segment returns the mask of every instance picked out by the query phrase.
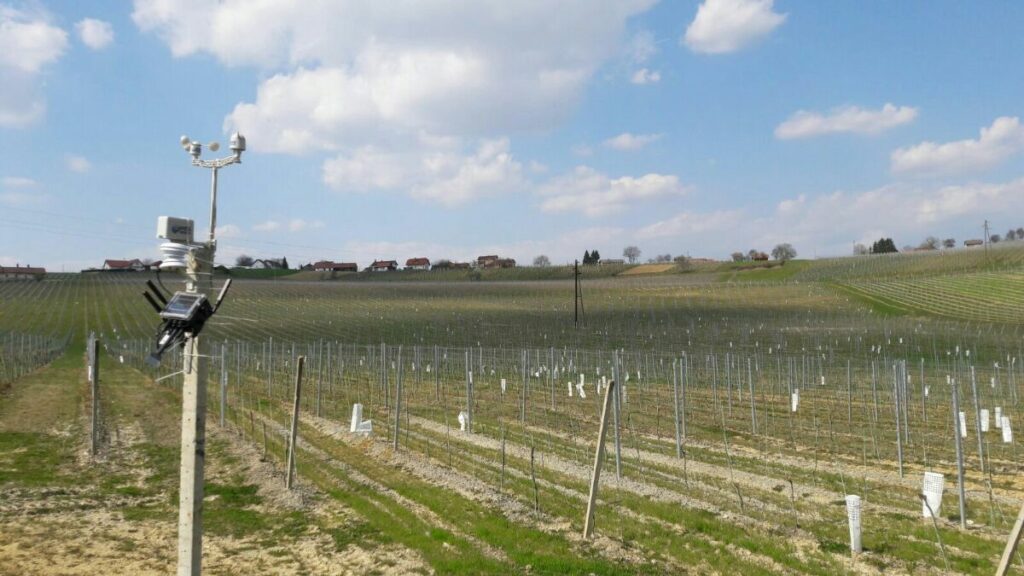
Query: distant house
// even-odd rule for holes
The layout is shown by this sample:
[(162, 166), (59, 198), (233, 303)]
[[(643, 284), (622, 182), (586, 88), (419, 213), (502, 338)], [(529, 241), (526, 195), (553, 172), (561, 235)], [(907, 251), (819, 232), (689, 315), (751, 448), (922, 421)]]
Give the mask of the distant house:
[(456, 269), (471, 269), (472, 267), (470, 263), (466, 262), (452, 262), (449, 268)]
[(970, 247), (979, 246), (984, 244), (983, 240), (979, 239), (971, 239), (964, 241), (964, 247)]
[(499, 256), (495, 255), (486, 255), (484, 256), (479, 256), (476, 261), (476, 266), (479, 268), (488, 268), (493, 267), (498, 260), (499, 260)]
[(491, 267), (500, 268), (512, 268), (516, 267), (516, 261), (511, 258), (498, 258)]
[(0, 280), (39, 279), (45, 276), (46, 272), (44, 268), (32, 267), (28, 266), (24, 267), (17, 265), (14, 267), (0, 267)]
[(313, 264), (311, 268), (315, 271), (326, 272), (358, 272), (358, 267), (356, 263), (339, 263), (331, 261), (320, 261)]
[(624, 265), (625, 261), (622, 259), (602, 259), (599, 261), (599, 265)]
[(146, 266), (138, 259), (126, 260), (108, 259), (104, 261), (102, 269), (104, 271), (119, 272), (136, 272), (145, 270)]
[(406, 270), (430, 270), (430, 263), (429, 259), (424, 257), (414, 258), (407, 259), (405, 266)]
[(280, 259), (269, 258), (265, 259), (256, 259), (251, 266), (248, 267), (251, 269), (286, 269), (288, 268), (286, 259), (282, 258)]
[(369, 269), (374, 272), (381, 272), (394, 271), (398, 269), (398, 265), (397, 261), (392, 260), (382, 261), (375, 261), (371, 265)]
[(759, 252), (753, 255), (752, 260), (757, 261), (765, 261), (769, 260), (769, 255), (763, 252)]

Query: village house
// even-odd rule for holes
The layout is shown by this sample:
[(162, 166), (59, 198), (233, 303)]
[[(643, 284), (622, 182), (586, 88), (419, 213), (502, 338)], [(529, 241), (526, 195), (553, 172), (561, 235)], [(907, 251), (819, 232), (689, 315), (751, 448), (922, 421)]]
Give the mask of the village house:
[(377, 261), (375, 260), (369, 268), (370, 271), (377, 272), (381, 272), (394, 271), (398, 269), (398, 265), (397, 261), (392, 260), (382, 261)]
[(265, 259), (256, 259), (251, 266), (248, 267), (251, 269), (288, 269), (287, 260), (284, 258), (279, 259), (271, 258)]
[(14, 267), (0, 267), (0, 280), (41, 279), (46, 273), (45, 268), (33, 267), (29, 266), (23, 267), (17, 265)]
[(476, 266), (479, 268), (489, 268), (493, 266), (499, 260), (499, 256), (495, 255), (487, 255), (483, 256), (479, 256), (476, 261)]
[(103, 264), (102, 269), (104, 271), (117, 272), (136, 272), (145, 270), (147, 267), (138, 259), (125, 260), (113, 259), (106, 259)]
[(411, 258), (406, 260), (405, 270), (430, 270), (430, 262), (428, 258), (422, 257), (417, 258)]

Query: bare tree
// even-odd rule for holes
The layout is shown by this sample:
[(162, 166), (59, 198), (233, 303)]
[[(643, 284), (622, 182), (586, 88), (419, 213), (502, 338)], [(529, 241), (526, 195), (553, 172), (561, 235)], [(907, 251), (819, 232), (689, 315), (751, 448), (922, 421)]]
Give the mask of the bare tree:
[(796, 257), (797, 253), (794, 247), (788, 243), (783, 243), (775, 246), (771, 252), (772, 257), (777, 260), (785, 262)]
[(631, 264), (635, 264), (639, 259), (642, 253), (638, 247), (634, 246), (628, 246), (623, 249), (622, 256)]
[(932, 236), (927, 236), (922, 242), (919, 246), (920, 249), (935, 250), (939, 248), (940, 244), (940, 240), (936, 237)]
[(678, 255), (673, 260), (679, 270), (687, 270), (691, 268), (692, 264), (689, 257), (684, 255)]
[(731, 259), (735, 262), (741, 262), (745, 260), (746, 260), (746, 256), (741, 252), (737, 251), (731, 254)]
[(672, 261), (671, 254), (663, 254), (661, 255), (657, 255), (654, 260), (657, 263), (667, 263)]
[(254, 259), (250, 256), (243, 254), (238, 256), (235, 260), (235, 265), (238, 267), (251, 267), (254, 263)]
[(864, 244), (860, 243), (855, 243), (853, 249), (853, 254), (859, 256), (868, 254), (868, 249)]
[(534, 258), (533, 262), (533, 266), (538, 267), (546, 267), (551, 265), (549, 258), (545, 255), (539, 255)]
[(1015, 229), (1012, 228), (1008, 230), (1008, 231), (1005, 235), (1005, 240), (1010, 241), (1012, 241), (1018, 239)]
[(956, 247), (956, 242), (955, 238), (945, 238), (942, 243), (944, 248), (950, 249)]

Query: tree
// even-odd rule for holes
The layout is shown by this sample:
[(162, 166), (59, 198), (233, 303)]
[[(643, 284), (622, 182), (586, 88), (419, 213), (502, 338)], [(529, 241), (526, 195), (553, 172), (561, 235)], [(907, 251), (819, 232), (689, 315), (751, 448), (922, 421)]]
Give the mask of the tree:
[(441, 259), (434, 262), (431, 267), (434, 270), (444, 270), (448, 269), (452, 267), (452, 262), (448, 259)]
[(672, 261), (671, 254), (663, 254), (661, 255), (657, 255), (654, 260), (657, 263), (667, 263)]
[(950, 249), (955, 248), (956, 244), (956, 242), (955, 238), (947, 238), (943, 240), (942, 244), (944, 248)]
[(753, 260), (758, 256), (760, 252), (756, 249), (751, 249), (747, 252), (747, 256), (746, 259), (749, 260)]
[(892, 238), (882, 238), (872, 244), (871, 253), (873, 254), (896, 253), (898, 251)]
[(996, 243), (1000, 242), (1002, 238), (999, 234), (992, 234), (989, 239), (990, 243)]
[(631, 264), (635, 264), (641, 256), (642, 252), (638, 247), (634, 246), (628, 246), (623, 249), (622, 256)]
[(286, 257), (282, 257), (280, 261), (281, 265), (281, 268), (285, 270), (289, 270), (289, 265)]
[(919, 246), (920, 249), (935, 250), (939, 248), (940, 244), (940, 240), (936, 237), (932, 236), (927, 236), (922, 242)]
[(600, 262), (600, 255), (599, 251), (595, 249), (591, 251), (591, 258), (592, 264), (599, 264)]
[(746, 256), (741, 252), (737, 251), (731, 254), (731, 258), (733, 262), (741, 262), (745, 260), (746, 260)]
[(237, 257), (234, 264), (238, 267), (251, 267), (254, 263), (254, 259), (250, 256), (243, 254)]
[(533, 259), (533, 266), (538, 267), (545, 267), (550, 266), (550, 262), (549, 258), (545, 255), (539, 255)]
[(771, 252), (772, 257), (777, 260), (785, 262), (796, 257), (797, 253), (794, 247), (788, 243), (783, 243), (775, 246)]
[(1016, 230), (1011, 228), (1006, 234), (1005, 236), (1005, 240), (1010, 241), (1016, 240), (1017, 239)]
[(684, 255), (678, 255), (673, 260), (679, 270), (687, 270), (691, 268), (692, 264), (689, 257)]
[(1016, 235), (1018, 239), (1024, 239), (1024, 227), (1018, 227), (1016, 230)]
[(853, 254), (859, 256), (868, 254), (868, 249), (864, 244), (860, 243), (855, 243), (853, 249)]
[(587, 250), (586, 249), (583, 257), (582, 262), (585, 266), (591, 264), (591, 253)]

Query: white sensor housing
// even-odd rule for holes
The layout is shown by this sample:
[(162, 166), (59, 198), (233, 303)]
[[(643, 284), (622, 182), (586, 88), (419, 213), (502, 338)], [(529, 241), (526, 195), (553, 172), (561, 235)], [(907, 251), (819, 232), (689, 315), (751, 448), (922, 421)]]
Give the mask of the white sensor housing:
[(193, 243), (193, 231), (194, 227), (193, 220), (189, 219), (164, 216), (160, 216), (158, 220), (157, 233), (157, 237), (172, 242), (187, 244)]

